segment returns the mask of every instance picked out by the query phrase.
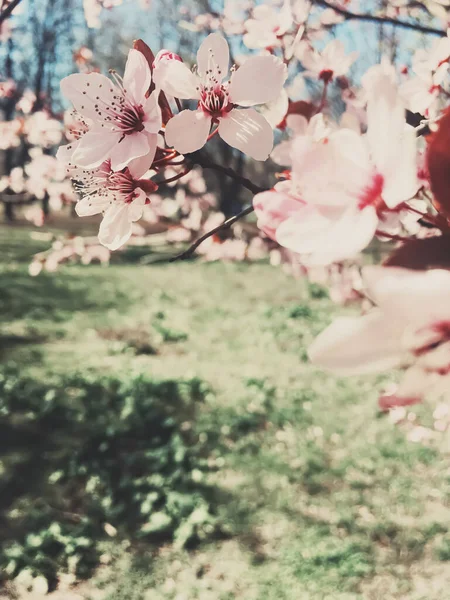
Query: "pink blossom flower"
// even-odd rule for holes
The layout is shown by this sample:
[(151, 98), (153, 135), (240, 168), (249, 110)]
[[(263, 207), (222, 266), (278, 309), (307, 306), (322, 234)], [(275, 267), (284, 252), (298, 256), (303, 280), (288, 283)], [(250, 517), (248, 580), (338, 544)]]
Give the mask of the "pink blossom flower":
[(247, 154), (256, 160), (266, 160), (273, 146), (273, 130), (265, 118), (253, 108), (237, 109), (237, 105), (247, 107), (272, 101), (278, 97), (287, 76), (287, 69), (281, 60), (271, 55), (250, 57), (240, 68), (233, 72), (229, 81), (224, 81), (229, 65), (229, 49), (226, 41), (218, 32), (209, 35), (201, 45), (197, 54), (198, 74), (191, 72), (184, 64), (177, 61), (161, 61), (154, 74), (156, 85), (169, 95), (182, 99), (195, 99), (199, 102), (196, 110), (184, 110), (172, 118), (166, 126), (166, 142), (182, 154), (193, 152), (199, 149), (206, 143), (212, 123), (218, 123), (218, 133), (225, 142)]
[(158, 187), (150, 180), (137, 179), (133, 174), (133, 167), (123, 169), (120, 173), (111, 170), (110, 162), (106, 161), (99, 168), (90, 171), (74, 168), (69, 171), (75, 182), (75, 186), (83, 197), (77, 202), (75, 209), (79, 216), (88, 216), (103, 213), (103, 218), (99, 232), (99, 241), (110, 250), (116, 250), (127, 242), (131, 235), (133, 223), (141, 218), (145, 204), (149, 201), (149, 197)]
[(431, 384), (450, 375), (450, 273), (444, 270), (414, 271), (400, 268), (375, 266), (363, 268), (363, 276), (369, 295), (378, 306), (362, 317), (342, 317), (337, 319), (315, 339), (309, 350), (309, 355), (312, 362), (339, 375), (361, 374), (381, 371), (408, 364), (412, 365), (395, 393), (395, 398), (422, 398), (430, 389)]
[(282, 37), (293, 26), (293, 18), (290, 0), (284, 0), (281, 10), (277, 11), (273, 7), (266, 4), (262, 4), (255, 7), (253, 11), (253, 18), (247, 20), (244, 24), (246, 32), (243, 37), (243, 41), (246, 46), (251, 49), (255, 49), (274, 48), (280, 46)]
[(296, 212), (291, 212), (276, 229), (276, 241), (283, 246), (302, 255), (302, 260), (309, 264), (328, 264), (354, 256), (369, 244), (377, 230), (393, 226), (392, 219), (407, 207), (406, 202), (414, 196), (418, 188), (416, 157), (416, 141), (414, 129), (405, 124), (404, 106), (398, 95), (396, 86), (387, 74), (379, 70), (377, 77), (371, 77), (368, 108), (368, 129), (365, 137), (349, 129), (341, 129), (315, 143), (309, 136), (298, 136), (293, 143), (293, 167), (291, 179), (283, 190), (301, 201)]
[(304, 75), (305, 76), (321, 79), (327, 83), (337, 77), (346, 75), (350, 67), (358, 56), (358, 52), (352, 52), (346, 55), (344, 44), (339, 40), (333, 40), (326, 46), (322, 52), (319, 52), (310, 46), (300, 45), (298, 47), (297, 57), (303, 65), (307, 71)]
[(64, 162), (86, 168), (96, 168), (109, 158), (113, 170), (120, 170), (127, 166), (132, 160), (139, 159), (145, 164), (144, 172), (150, 167), (156, 151), (158, 131), (161, 127), (161, 115), (157, 99), (159, 92), (155, 91), (147, 99), (146, 95), (151, 83), (151, 72), (146, 60), (141, 52), (133, 49), (129, 52), (123, 80), (113, 73), (115, 83), (103, 75), (96, 73), (70, 75), (61, 81), (61, 90), (72, 102), (76, 110), (85, 120), (88, 131), (80, 136), (78, 140), (59, 148), (57, 156)]

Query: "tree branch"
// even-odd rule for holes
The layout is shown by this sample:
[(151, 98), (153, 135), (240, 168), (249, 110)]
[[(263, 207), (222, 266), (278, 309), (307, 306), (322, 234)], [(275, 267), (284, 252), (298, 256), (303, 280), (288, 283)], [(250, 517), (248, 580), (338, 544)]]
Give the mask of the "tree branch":
[(12, 0), (8, 5), (0, 14), (0, 25), (5, 21), (7, 17), (9, 17), (12, 12), (21, 1), (22, 0)]
[(223, 223), (209, 231), (199, 238), (187, 249), (181, 253), (171, 258), (169, 262), (173, 262), (177, 260), (184, 260), (190, 258), (200, 244), (207, 239), (220, 231), (223, 231), (228, 229), (235, 223), (240, 219), (244, 217), (254, 211), (254, 207), (251, 205), (244, 209), (234, 216), (224, 221)]
[(341, 8), (326, 0), (313, 0), (313, 3), (324, 8), (331, 8), (333, 11), (342, 16), (347, 20), (356, 20), (372, 22), (382, 24), (390, 24), (401, 28), (413, 30), (421, 33), (443, 37), (447, 35), (446, 31), (439, 29), (396, 19), (390, 17), (386, 17), (368, 14), (361, 14), (352, 12)]
[(202, 166), (200, 167), (223, 172), (228, 176), (238, 182), (244, 187), (254, 194), (256, 194), (266, 190), (265, 189), (255, 184), (250, 180), (237, 174), (233, 169), (225, 166), (214, 163), (207, 155), (200, 151), (184, 155), (192, 164)]

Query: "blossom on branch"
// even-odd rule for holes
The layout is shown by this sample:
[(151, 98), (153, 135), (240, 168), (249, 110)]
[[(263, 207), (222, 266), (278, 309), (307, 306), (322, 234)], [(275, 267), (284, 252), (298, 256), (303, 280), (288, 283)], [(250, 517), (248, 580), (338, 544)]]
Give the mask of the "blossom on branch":
[(154, 72), (155, 84), (170, 96), (180, 99), (194, 99), (198, 101), (197, 110), (183, 110), (167, 123), (165, 132), (167, 144), (183, 154), (191, 153), (203, 147), (207, 140), (212, 124), (218, 124), (218, 133), (225, 142), (247, 154), (256, 160), (267, 160), (273, 145), (273, 130), (267, 120), (253, 108), (235, 108), (238, 106), (249, 107), (274, 101), (279, 95), (287, 76), (287, 68), (281, 60), (271, 55), (250, 57), (240, 68), (232, 72), (229, 82), (224, 80), (229, 70), (229, 50), (227, 41), (218, 32), (209, 35), (202, 43), (197, 54), (197, 73), (190, 71), (187, 66), (177, 60), (161, 60)]
[(130, 237), (132, 232), (132, 223), (138, 220), (142, 217), (144, 207), (149, 201), (149, 195), (156, 191), (157, 186), (153, 181), (138, 179), (133, 170), (133, 164), (119, 172), (111, 171), (111, 161), (107, 160), (95, 170), (84, 170), (77, 168), (73, 168), (69, 171), (82, 198), (76, 204), (75, 209), (78, 215), (82, 217), (103, 213), (103, 218), (99, 231), (99, 241), (110, 250), (115, 250), (124, 245)]
[(84, 120), (87, 131), (82, 133), (78, 139), (65, 146), (59, 148), (57, 156), (63, 162), (86, 168), (96, 168), (109, 158), (112, 170), (121, 170), (133, 160), (140, 159), (143, 173), (150, 168), (156, 151), (157, 143), (157, 135), (161, 127), (161, 112), (157, 100), (159, 92), (155, 91), (147, 97), (152, 78), (149, 65), (141, 52), (133, 49), (129, 52), (123, 80), (113, 72), (114, 82), (99, 73), (79, 74), (70, 75), (61, 81), (61, 90), (66, 97), (71, 100), (75, 109)]

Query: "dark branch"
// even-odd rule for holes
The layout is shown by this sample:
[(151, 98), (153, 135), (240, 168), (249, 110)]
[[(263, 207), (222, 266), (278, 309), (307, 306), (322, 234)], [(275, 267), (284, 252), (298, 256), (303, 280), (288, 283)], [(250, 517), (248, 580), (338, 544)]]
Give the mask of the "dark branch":
[(0, 14), (0, 25), (5, 21), (7, 17), (9, 17), (12, 12), (20, 2), (22, 0), (12, 0), (8, 5)]
[(202, 166), (200, 167), (223, 172), (228, 176), (238, 182), (244, 187), (254, 194), (256, 194), (266, 190), (255, 184), (250, 180), (237, 174), (232, 168), (227, 167), (214, 163), (207, 155), (200, 151), (185, 155), (186, 157), (192, 164)]
[(252, 204), (234, 216), (226, 220), (221, 224), (213, 229), (209, 231), (199, 238), (186, 250), (170, 259), (170, 262), (173, 262), (177, 260), (184, 260), (190, 258), (200, 244), (207, 239), (220, 231), (223, 231), (228, 229), (235, 223), (240, 219), (244, 217), (254, 211)]
[(356, 20), (372, 22), (382, 24), (390, 24), (401, 28), (413, 30), (421, 33), (443, 37), (447, 35), (446, 31), (439, 29), (418, 24), (406, 21), (398, 20), (394, 18), (380, 16), (369, 14), (361, 14), (352, 12), (341, 8), (326, 0), (314, 0), (314, 3), (319, 6), (326, 8), (330, 8), (338, 14), (342, 16), (347, 20)]

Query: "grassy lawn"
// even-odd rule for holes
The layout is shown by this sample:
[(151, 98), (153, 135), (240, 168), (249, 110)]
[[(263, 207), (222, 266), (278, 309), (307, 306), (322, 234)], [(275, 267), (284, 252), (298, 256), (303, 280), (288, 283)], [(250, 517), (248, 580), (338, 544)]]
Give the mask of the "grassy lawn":
[[(92, 373), (93, 377), (147, 376), (161, 380), (202, 380), (208, 388), (194, 424), (195, 434), (208, 449), (208, 483), (216, 489), (215, 508), (221, 531), (188, 549), (163, 541), (158, 544), (118, 538), (103, 541), (102, 564), (91, 579), (70, 590), (53, 592), (55, 600), (198, 600), (390, 600), (443, 600), (450, 597), (450, 497), (448, 457), (440, 447), (408, 442), (403, 432), (378, 413), (376, 384), (383, 378), (338, 379), (316, 370), (306, 360), (306, 348), (315, 335), (330, 321), (338, 309), (320, 291), (265, 264), (202, 264), (193, 262), (144, 266), (123, 257), (109, 268), (70, 266), (32, 278), (26, 273), (30, 255), (46, 245), (30, 238), (26, 230), (0, 228), (0, 354), (3, 365), (18, 368), (37, 382), (66, 373)], [(15, 467), (6, 458), (1, 471)]]

